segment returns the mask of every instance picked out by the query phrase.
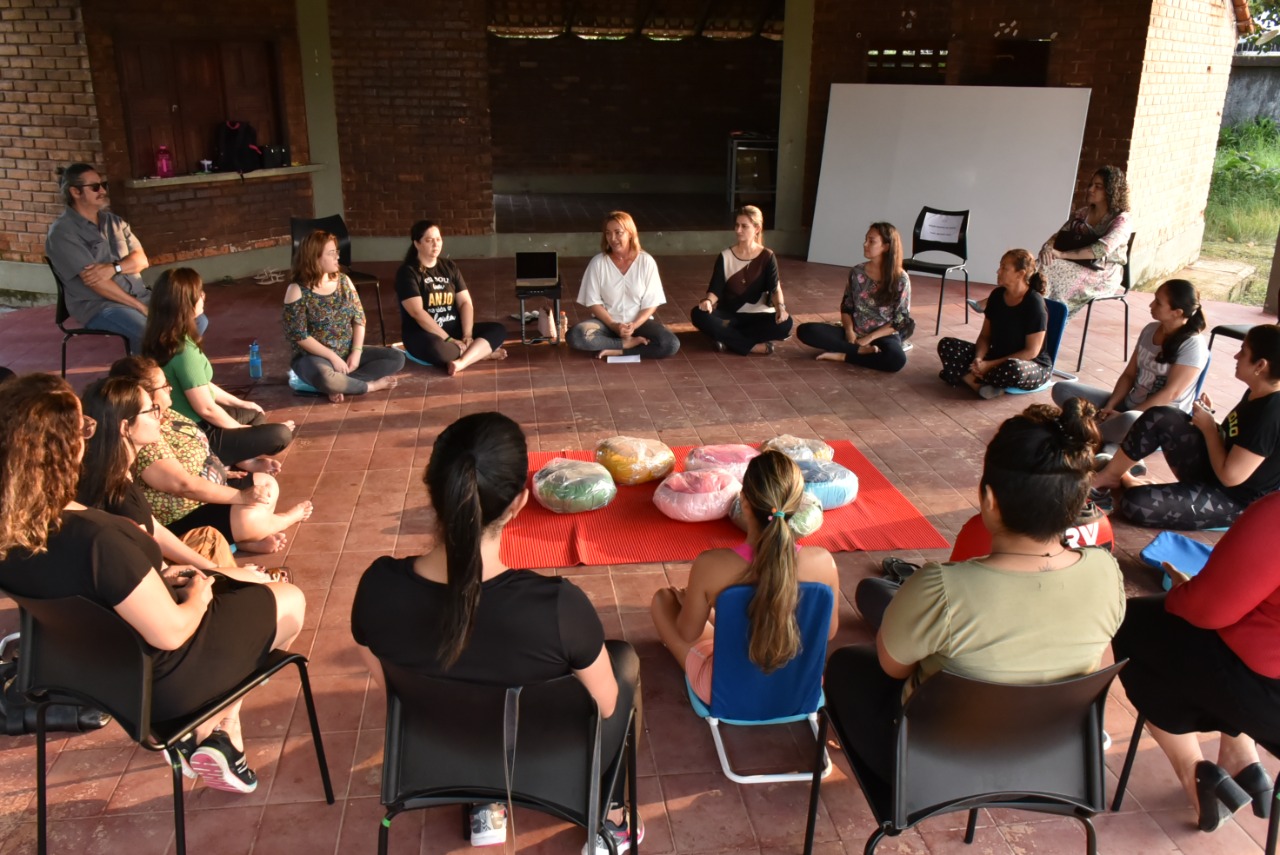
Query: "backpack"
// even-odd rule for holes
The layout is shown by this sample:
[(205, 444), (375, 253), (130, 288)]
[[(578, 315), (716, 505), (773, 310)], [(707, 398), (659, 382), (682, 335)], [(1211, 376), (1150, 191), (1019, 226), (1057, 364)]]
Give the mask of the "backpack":
[(263, 154), (257, 143), (255, 129), (246, 122), (229, 120), (218, 125), (215, 137), (216, 165), (219, 171), (245, 173), (261, 168), (263, 163)]

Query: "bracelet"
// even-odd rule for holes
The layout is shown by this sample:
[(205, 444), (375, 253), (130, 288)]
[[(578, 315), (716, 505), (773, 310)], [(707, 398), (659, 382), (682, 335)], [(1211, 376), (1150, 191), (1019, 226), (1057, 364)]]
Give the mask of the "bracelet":
[(452, 342), (453, 338), (450, 336), (446, 336), (445, 341), (447, 343)]
[(355, 352), (363, 351), (363, 346), (356, 346), (352, 348), (352, 351)]

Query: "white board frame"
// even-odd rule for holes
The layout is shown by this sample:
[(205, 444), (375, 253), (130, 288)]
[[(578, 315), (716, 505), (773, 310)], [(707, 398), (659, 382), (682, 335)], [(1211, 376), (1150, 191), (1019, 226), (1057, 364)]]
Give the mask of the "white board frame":
[[(911, 255), (912, 229), (922, 206), (971, 211), (968, 235), (970, 279), (993, 284), (1001, 255), (1010, 248), (1023, 247), (1034, 253), (1070, 216), (1090, 93), (1087, 88), (1048, 88), (833, 84), (808, 258), (810, 262), (847, 266), (862, 262), (862, 239), (871, 222), (886, 220), (896, 225), (902, 237), (904, 256)], [(927, 255), (926, 260), (941, 260), (943, 256)]]

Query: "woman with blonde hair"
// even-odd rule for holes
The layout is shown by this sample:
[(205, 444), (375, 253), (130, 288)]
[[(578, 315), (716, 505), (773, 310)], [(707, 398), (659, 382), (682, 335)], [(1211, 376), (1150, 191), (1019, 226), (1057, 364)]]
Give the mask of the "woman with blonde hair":
[(280, 465), (267, 456), (280, 452), (292, 442), (294, 425), (292, 421), (268, 423), (262, 406), (233, 395), (214, 383), (212, 365), (202, 349), (202, 340), (197, 330), (196, 318), (204, 312), (205, 294), (203, 281), (197, 271), (186, 267), (165, 271), (153, 287), (141, 352), (159, 364), (174, 390), (173, 409), (197, 424), (208, 436), (213, 453), (224, 462), (245, 471), (276, 472)]
[(331, 402), (341, 403), (346, 395), (358, 395), (395, 387), (397, 380), (395, 373), (404, 366), (405, 354), (393, 348), (364, 346), (366, 319), (360, 299), (350, 278), (340, 270), (337, 236), (316, 229), (301, 242), (295, 257), (291, 283), (285, 292), (282, 324), (293, 351), (291, 367), (299, 379), (326, 395)]
[(650, 613), (663, 643), (684, 669), (694, 691), (704, 702), (710, 703), (714, 645), (714, 627), (710, 621), (718, 595), (727, 588), (743, 583), (756, 588), (750, 607), (749, 657), (766, 674), (783, 666), (797, 655), (801, 643), (796, 615), (800, 582), (817, 582), (830, 586), (835, 595), (828, 639), (838, 630), (839, 580), (832, 555), (821, 547), (799, 547), (789, 521), (799, 508), (805, 485), (798, 466), (782, 452), (769, 450), (752, 459), (744, 476), (742, 496), (748, 527), (746, 542), (732, 549), (721, 548), (705, 551), (694, 561), (686, 588), (668, 587), (655, 592)]
[(575, 349), (593, 352), (600, 358), (617, 355), (633, 355), (654, 359), (672, 356), (680, 349), (679, 339), (654, 317), (657, 308), (667, 302), (655, 259), (641, 248), (637, 227), (632, 217), (624, 211), (612, 211), (605, 217), (602, 228), (601, 252), (591, 259), (584, 273), (577, 302), (589, 310), (592, 317), (575, 325), (568, 333), (568, 344)]
[(691, 320), (696, 328), (711, 338), (717, 351), (729, 350), (739, 354), (769, 355), (773, 353), (776, 341), (785, 340), (791, 333), (793, 321), (787, 312), (775, 254), (763, 245), (763, 215), (759, 208), (749, 205), (738, 209), (735, 216), (736, 244), (722, 252), (717, 258), (706, 296), (691, 310)]

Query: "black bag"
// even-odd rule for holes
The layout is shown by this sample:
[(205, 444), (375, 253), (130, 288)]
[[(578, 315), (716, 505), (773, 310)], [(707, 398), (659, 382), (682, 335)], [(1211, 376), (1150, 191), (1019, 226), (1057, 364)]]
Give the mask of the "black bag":
[(916, 329), (916, 323), (912, 317), (908, 315), (906, 320), (902, 327), (897, 330), (900, 337), (904, 342), (911, 338)]
[(261, 168), (263, 164), (263, 151), (257, 146), (256, 131), (248, 123), (229, 120), (218, 125), (216, 132), (216, 166), (219, 171), (245, 173)]
[(290, 159), (289, 150), (287, 146), (276, 145), (262, 146), (262, 151), (263, 161), (262, 166), (266, 169), (286, 167), (290, 166)]
[[(0, 718), (3, 722), (3, 733), (12, 736), (36, 733), (36, 705), (32, 703), (17, 689), (16, 680), (18, 665), (17, 660), (0, 663)], [(112, 720), (109, 714), (87, 706), (71, 704), (50, 704), (45, 712), (46, 731), (85, 732), (102, 728)]]
[[(1098, 242), (1098, 237), (1090, 232), (1082, 231), (1071, 231), (1063, 230), (1057, 234), (1052, 247), (1061, 252), (1073, 251), (1089, 247)], [(1095, 270), (1105, 270), (1105, 263), (1103, 259), (1062, 259)]]

